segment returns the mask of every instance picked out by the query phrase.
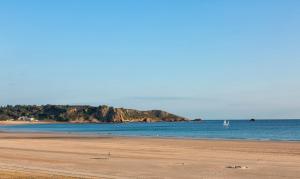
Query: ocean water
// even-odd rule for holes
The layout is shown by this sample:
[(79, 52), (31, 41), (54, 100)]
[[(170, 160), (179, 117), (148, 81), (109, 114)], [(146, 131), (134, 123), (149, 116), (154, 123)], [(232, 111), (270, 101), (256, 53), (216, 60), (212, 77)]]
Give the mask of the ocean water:
[(181, 138), (208, 139), (235, 139), (258, 140), (272, 140), (295, 141), (300, 141), (300, 120), (259, 120), (252, 122), (245, 120), (230, 120), (230, 127), (227, 128), (223, 127), (223, 121), (219, 120), (208, 120), (200, 122), (173, 122), (169, 123), (165, 122), (151, 123), (132, 123), (110, 124), (32, 124), (9, 126), (0, 126), (0, 131), (27, 132), (54, 132), (77, 133), (100, 135), (132, 136), (164, 137)]

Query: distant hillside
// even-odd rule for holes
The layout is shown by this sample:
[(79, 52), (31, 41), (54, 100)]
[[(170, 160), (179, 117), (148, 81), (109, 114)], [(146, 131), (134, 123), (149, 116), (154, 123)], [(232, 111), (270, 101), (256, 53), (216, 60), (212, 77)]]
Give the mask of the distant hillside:
[(74, 106), (70, 105), (44, 105), (40, 106), (34, 105), (19, 105), (13, 106), (7, 105), (9, 106), (0, 107), (0, 120), (6, 120), (13, 119), (15, 120), (27, 118), (33, 118), (37, 120), (49, 120), (65, 122), (108, 122), (112, 123), (131, 122), (154, 122), (165, 121), (169, 122), (178, 121), (184, 121), (188, 119), (163, 111), (159, 110), (141, 111), (131, 109), (117, 108), (111, 107), (104, 105), (96, 107), (91, 106), (79, 105)]

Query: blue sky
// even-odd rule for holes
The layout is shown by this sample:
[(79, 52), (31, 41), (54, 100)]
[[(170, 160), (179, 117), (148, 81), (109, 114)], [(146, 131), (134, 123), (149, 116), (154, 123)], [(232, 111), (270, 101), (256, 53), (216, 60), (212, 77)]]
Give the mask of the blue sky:
[(76, 0), (26, 1), (2, 0), (0, 6), (0, 104), (89, 104), (94, 105), (105, 104), (121, 107), (144, 109), (162, 109), (191, 118), (200, 117), (211, 119), (220, 118), (300, 118), (300, 7), (300, 0), (253, 0), (249, 1), (213, 0), (194, 1), (156, 0), (130, 0), (90, 1)]

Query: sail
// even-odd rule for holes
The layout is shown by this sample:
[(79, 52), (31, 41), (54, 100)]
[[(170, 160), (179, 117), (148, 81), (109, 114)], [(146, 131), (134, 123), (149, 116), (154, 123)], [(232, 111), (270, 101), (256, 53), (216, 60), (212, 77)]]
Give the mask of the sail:
[(225, 120), (224, 119), (224, 124), (223, 122), (224, 127), (228, 127), (229, 125), (229, 121)]

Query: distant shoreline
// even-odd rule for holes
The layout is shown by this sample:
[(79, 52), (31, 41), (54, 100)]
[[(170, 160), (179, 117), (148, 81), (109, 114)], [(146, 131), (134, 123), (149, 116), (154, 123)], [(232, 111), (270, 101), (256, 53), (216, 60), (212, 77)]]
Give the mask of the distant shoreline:
[(31, 124), (48, 124), (57, 123), (59, 122), (51, 121), (33, 121), (35, 122), (27, 121), (0, 121), (0, 127), (1, 125), (3, 126), (12, 125), (16, 125)]
[[(14, 125), (33, 124), (31, 125), (38, 124), (113, 124), (136, 123), (152, 123), (167, 122), (173, 123), (169, 121), (161, 121), (149, 122), (140, 121), (116, 122), (101, 122), (83, 121), (71, 121), (67, 122), (55, 121), (42, 120), (36, 121), (25, 121), (9, 120), (1, 121), (0, 119), (0, 126)], [(178, 122), (194, 122), (190, 120), (191, 121), (175, 121)]]

